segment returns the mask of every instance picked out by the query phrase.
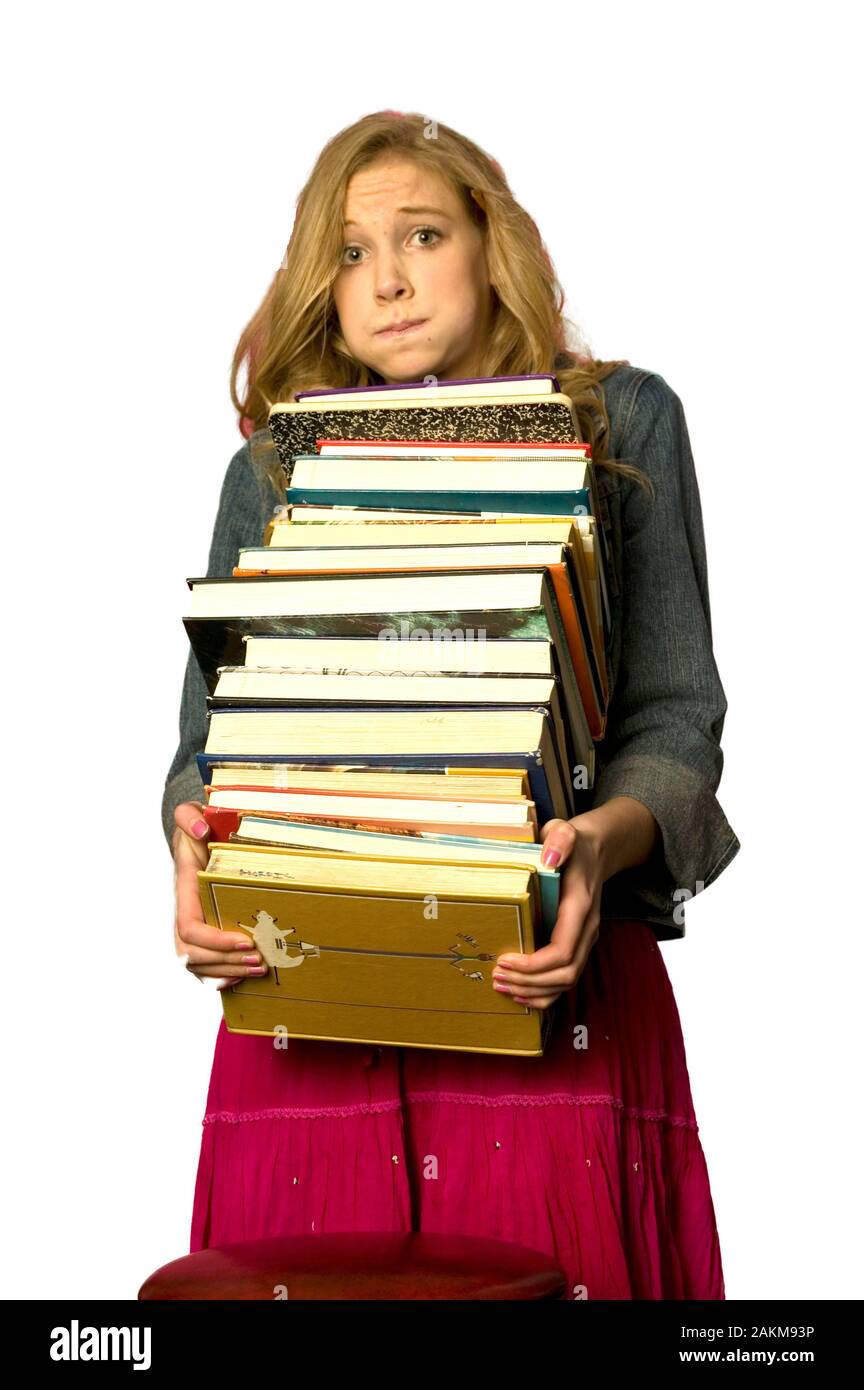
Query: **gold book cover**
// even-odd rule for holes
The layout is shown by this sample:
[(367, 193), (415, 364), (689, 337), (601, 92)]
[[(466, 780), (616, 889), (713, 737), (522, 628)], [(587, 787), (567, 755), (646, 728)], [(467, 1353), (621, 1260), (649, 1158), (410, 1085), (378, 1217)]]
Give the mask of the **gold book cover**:
[(248, 932), (269, 971), (263, 976), (246, 978), (221, 991), (226, 1027), (233, 1032), (362, 1043), (541, 1057), (554, 1011), (536, 1011), (493, 989), (494, 962), (505, 952), (531, 953), (538, 947), (539, 895), (536, 869), (381, 858), (365, 861), (320, 853), (286, 854), (281, 848), (213, 843), (209, 868), (198, 873), (202, 910), (207, 923), (224, 930)]

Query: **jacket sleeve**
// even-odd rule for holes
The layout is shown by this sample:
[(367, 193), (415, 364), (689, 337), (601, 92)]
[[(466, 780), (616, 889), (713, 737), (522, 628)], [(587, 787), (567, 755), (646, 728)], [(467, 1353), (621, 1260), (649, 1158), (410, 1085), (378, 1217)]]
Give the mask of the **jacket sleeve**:
[[(241, 547), (260, 545), (266, 524), (271, 518), (275, 495), (271, 495), (266, 480), (253, 467), (248, 441), (232, 458), (223, 481), (210, 548), (207, 577), (230, 577)], [(207, 736), (206, 685), (193, 652), (190, 646), (182, 691), (179, 720), (179, 742), (166, 776), (161, 809), (163, 830), (170, 849), (174, 828), (174, 808), (183, 801), (202, 801), (204, 793), (195, 755), (204, 748)]]
[(706, 553), (698, 485), (681, 401), (659, 374), (649, 374), (641, 381), (619, 454), (643, 469), (653, 481), (655, 498), (627, 479), (621, 499), (622, 563), (620, 614), (622, 624), (620, 657), (607, 716), (606, 737), (597, 745), (598, 773), (593, 803), (596, 807), (616, 796), (630, 796), (644, 804), (655, 817), (663, 838), (650, 860), (614, 876), (652, 910), (671, 915), (679, 902), (711, 884), (741, 847), (716, 798), (724, 760), (720, 745), (727, 703), (713, 654)]

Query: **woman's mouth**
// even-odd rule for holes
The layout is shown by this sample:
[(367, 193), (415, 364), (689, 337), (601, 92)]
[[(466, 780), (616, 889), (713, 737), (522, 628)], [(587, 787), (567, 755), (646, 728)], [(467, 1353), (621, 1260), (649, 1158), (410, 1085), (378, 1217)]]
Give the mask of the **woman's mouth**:
[(427, 322), (425, 319), (409, 321), (403, 325), (378, 331), (375, 336), (383, 338), (394, 338), (406, 336)]

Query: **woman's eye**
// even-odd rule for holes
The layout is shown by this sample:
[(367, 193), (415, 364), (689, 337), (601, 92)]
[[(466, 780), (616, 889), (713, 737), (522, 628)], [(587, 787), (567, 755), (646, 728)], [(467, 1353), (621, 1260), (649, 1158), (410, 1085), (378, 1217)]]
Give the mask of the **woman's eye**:
[[(343, 250), (343, 259), (342, 263), (345, 265), (355, 265), (360, 263), (360, 260), (355, 258), (347, 259), (351, 253), (357, 253), (358, 257), (362, 252), (362, 248), (355, 246), (346, 246)], [(430, 236), (440, 240), (443, 234), (436, 229), (431, 227), (422, 227), (415, 230), (412, 236)], [(436, 245), (435, 241), (432, 242), (426, 241), (420, 244), (427, 246)]]

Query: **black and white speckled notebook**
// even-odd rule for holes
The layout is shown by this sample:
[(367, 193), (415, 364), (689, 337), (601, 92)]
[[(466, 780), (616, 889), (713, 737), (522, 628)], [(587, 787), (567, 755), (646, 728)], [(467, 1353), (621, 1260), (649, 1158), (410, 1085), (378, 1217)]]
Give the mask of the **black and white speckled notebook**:
[(420, 399), (415, 403), (369, 403), (361, 408), (350, 404), (337, 406), (308, 402), (275, 403), (268, 414), (270, 431), (289, 486), (295, 456), (315, 453), (317, 439), (420, 441), (439, 443), (562, 443), (579, 441), (577, 418), (571, 398), (559, 392), (549, 395), (491, 402), (489, 398), (462, 400), (434, 405)]

